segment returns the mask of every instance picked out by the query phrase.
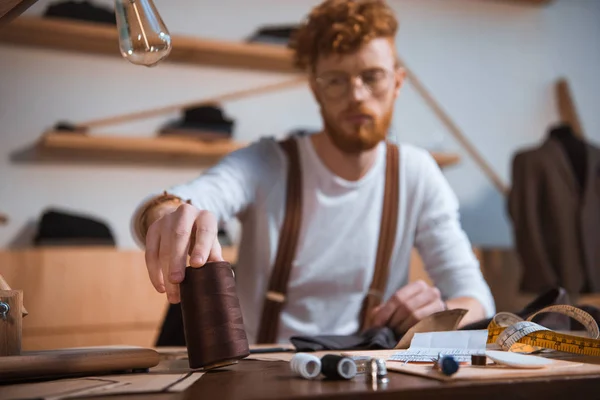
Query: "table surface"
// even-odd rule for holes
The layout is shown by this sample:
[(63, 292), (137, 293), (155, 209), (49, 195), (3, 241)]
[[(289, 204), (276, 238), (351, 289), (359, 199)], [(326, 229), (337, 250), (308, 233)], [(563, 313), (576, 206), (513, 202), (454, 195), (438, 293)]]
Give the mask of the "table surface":
[(483, 382), (443, 382), (427, 378), (391, 372), (388, 374), (389, 382), (386, 387), (373, 387), (366, 379), (366, 375), (357, 375), (353, 380), (347, 381), (307, 380), (296, 377), (290, 372), (288, 362), (243, 360), (237, 364), (208, 372), (184, 392), (168, 394), (113, 396), (104, 398), (113, 400), (162, 399), (215, 399), (219, 400), (292, 399), (306, 399), (310, 398), (325, 399), (400, 399), (404, 400), (419, 399), (476, 399), (480, 400), (529, 398), (558, 399), (588, 397), (600, 389), (600, 375), (574, 377), (513, 379), (503, 381)]

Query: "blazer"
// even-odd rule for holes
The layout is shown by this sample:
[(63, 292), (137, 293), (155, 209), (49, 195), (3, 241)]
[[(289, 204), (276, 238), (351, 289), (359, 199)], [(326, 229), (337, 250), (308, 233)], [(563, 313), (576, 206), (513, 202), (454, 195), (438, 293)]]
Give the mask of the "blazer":
[(579, 184), (572, 166), (562, 145), (556, 138), (548, 137), (539, 147), (524, 150), (515, 154), (512, 163), (512, 187), (508, 195), (507, 206), (509, 215), (512, 220), (515, 246), (522, 263), (521, 291), (539, 293), (557, 286), (563, 286), (571, 296), (583, 293), (600, 292), (600, 149), (590, 144), (585, 144), (586, 172), (583, 187)]

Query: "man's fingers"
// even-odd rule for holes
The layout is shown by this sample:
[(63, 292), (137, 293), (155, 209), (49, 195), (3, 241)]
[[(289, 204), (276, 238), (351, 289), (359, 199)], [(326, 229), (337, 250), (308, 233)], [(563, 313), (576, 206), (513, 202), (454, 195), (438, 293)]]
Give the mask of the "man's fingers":
[(163, 275), (164, 279), (165, 288), (169, 302), (174, 304), (179, 302), (179, 292), (178, 284), (175, 284), (171, 281), (169, 273), (169, 267), (171, 250), (170, 249), (171, 243), (168, 239), (171, 233), (171, 225), (166, 219), (161, 227), (161, 237), (166, 239), (164, 240), (160, 240), (159, 253), (158, 259)]
[(166, 279), (165, 284), (167, 296), (168, 301), (172, 304), (176, 304), (180, 302), (180, 289), (179, 284), (175, 284), (167, 280)]
[(371, 318), (371, 327), (382, 327), (386, 325), (391, 317), (398, 306), (396, 301), (393, 297), (381, 306), (379, 308), (376, 312), (374, 312)]
[(165, 288), (162, 271), (159, 261), (159, 249), (160, 245), (159, 224), (152, 224), (149, 228), (146, 237), (146, 241), (145, 260), (150, 280), (153, 285), (158, 292), (163, 293), (165, 292)]
[(171, 241), (169, 248), (169, 280), (175, 284), (179, 284), (184, 278), (187, 261), (187, 250), (190, 245), (190, 239), (196, 217), (196, 213), (193, 206), (186, 205), (179, 207), (177, 211), (173, 214), (174, 221), (172, 223), (169, 237), (162, 239)]
[(396, 312), (397, 308), (403, 306), (406, 300), (411, 297), (427, 288), (427, 284), (422, 281), (417, 281), (407, 285), (399, 290), (385, 303), (379, 309), (372, 317), (372, 325), (375, 327), (382, 327), (388, 324), (393, 314)]
[(215, 237), (210, 253), (208, 257), (208, 261), (216, 261), (214, 262), (224, 261), (223, 257), (222, 256), (222, 249), (220, 244), (217, 237), (216, 239)]
[(389, 325), (394, 328), (398, 327), (417, 310), (425, 306), (438, 298), (436, 295), (440, 293), (434, 288), (426, 287), (425, 289), (406, 299), (394, 314), (391, 319)]
[(406, 319), (404, 321), (395, 331), (398, 333), (404, 333), (410, 329), (414, 325), (419, 321), (428, 316), (432, 314), (443, 310), (443, 303), (441, 299), (434, 301), (429, 303), (423, 307), (419, 309), (414, 312)]
[(195, 240), (192, 251), (190, 255), (190, 265), (193, 267), (200, 267), (206, 263), (211, 252), (213, 244), (217, 237), (218, 230), (216, 218), (209, 212), (201, 211), (196, 219), (195, 225)]

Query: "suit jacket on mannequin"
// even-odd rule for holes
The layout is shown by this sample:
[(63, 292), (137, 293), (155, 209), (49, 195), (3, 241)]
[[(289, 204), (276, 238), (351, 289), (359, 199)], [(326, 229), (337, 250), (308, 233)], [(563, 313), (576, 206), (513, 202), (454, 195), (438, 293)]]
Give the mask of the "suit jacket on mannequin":
[(514, 156), (512, 166), (512, 188), (508, 197), (508, 211), (513, 223), (515, 244), (523, 265), (523, 273), (520, 290), (539, 293), (557, 286), (562, 286), (572, 295), (589, 292), (600, 292), (600, 149), (588, 143), (584, 143), (585, 171), (581, 185), (578, 179), (581, 175), (569, 155), (569, 150), (560, 136), (551, 134), (538, 148), (523, 150)]

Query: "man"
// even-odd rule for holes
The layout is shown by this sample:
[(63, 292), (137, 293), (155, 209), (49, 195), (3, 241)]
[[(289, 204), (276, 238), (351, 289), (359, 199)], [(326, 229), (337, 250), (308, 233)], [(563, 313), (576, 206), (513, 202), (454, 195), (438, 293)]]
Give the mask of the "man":
[[(320, 107), (323, 123), (323, 131), (311, 135), (294, 137), (301, 171), (302, 215), (297, 245), (278, 322), (277, 341), (282, 342), (295, 335), (352, 334), (361, 329), (360, 315), (374, 272), (382, 211), (386, 173), (387, 136), (395, 102), (406, 73), (398, 66), (394, 39), (398, 25), (394, 14), (382, 0), (327, 0), (313, 10), (292, 41), (297, 64), (308, 71), (311, 91)], [(178, 285), (183, 279), (188, 254), (190, 267), (202, 267), (206, 262), (223, 260), (217, 236), (218, 223), (238, 216), (243, 228), (236, 275), (237, 289), (249, 342), (257, 342), (262, 308), (279, 245), (278, 241), (285, 214), (288, 171), (292, 161), (275, 139), (263, 139), (226, 157), (195, 180), (172, 188), (165, 194), (143, 204), (133, 218), (137, 234), (146, 247), (146, 261), (151, 282), (159, 292), (166, 293), (170, 303), (180, 302)], [(457, 199), (429, 153), (409, 145), (400, 145), (399, 150), (397, 220), (388, 273), (380, 303), (369, 310), (364, 327), (389, 327), (400, 334), (428, 315), (446, 309), (468, 309), (463, 324), (489, 317), (495, 312), (492, 296), (459, 222)], [(409, 254), (414, 246), (419, 250), (434, 287), (421, 282), (408, 283)]]

